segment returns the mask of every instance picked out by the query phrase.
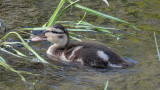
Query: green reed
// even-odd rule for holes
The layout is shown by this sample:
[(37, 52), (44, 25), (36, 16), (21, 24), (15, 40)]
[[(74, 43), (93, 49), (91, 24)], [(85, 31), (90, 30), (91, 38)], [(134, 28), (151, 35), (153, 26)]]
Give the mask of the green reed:
[[(37, 55), (39, 54), (35, 52), (24, 40), (17, 32), (10, 32), (4, 36), (0, 41), (0, 51), (1, 51), (14, 56), (19, 58), (26, 59), (27, 59), (27, 56), (22, 53), (19, 51), (13, 48), (12, 45), (16, 44), (20, 44), (27, 48), (29, 50), (34, 54), (35, 54), (35, 57), (36, 55), (38, 59), (43, 63), (49, 63), (47, 61), (43, 59), (40, 55)], [(14, 69), (8, 64), (7, 63), (4, 59), (4, 57), (3, 59), (0, 55), (0, 65), (11, 71), (16, 73), (20, 76), (23, 81), (27, 81), (25, 79), (21, 74), (22, 73), (29, 74), (33, 74), (28, 72), (22, 71), (18, 71)], [(11, 35), (11, 34), (15, 34), (21, 41), (22, 42), (8, 42), (6, 41), (7, 37)], [(9, 51), (4, 48), (7, 47), (12, 48), (12, 51), (13, 49), (16, 53), (16, 54)]]
[[(117, 36), (112, 34), (109, 30), (115, 29), (116, 28), (111, 28), (101, 27), (94, 25), (91, 24), (87, 22), (83, 21), (85, 16), (86, 16), (86, 13), (80, 22), (79, 20), (67, 21), (58, 21), (58, 20), (62, 14), (66, 11), (72, 6), (73, 6), (82, 10), (86, 12), (97, 16), (105, 19), (108, 19), (116, 21), (127, 24), (131, 27), (137, 30), (139, 30), (132, 24), (131, 24), (128, 22), (112, 16), (102, 13), (92, 9), (86, 7), (79, 4), (76, 4), (81, 0), (77, 0), (73, 2), (74, 1), (68, 0), (61, 0), (55, 11), (50, 18), (42, 27), (34, 28), (23, 28), (20, 30), (43, 30), (47, 28), (48, 27), (52, 26), (57, 23), (61, 23), (66, 26), (71, 28), (67, 28), (68, 30), (73, 32), (74, 31), (81, 31), (85, 32), (87, 31), (102, 32), (110, 36), (117, 37)], [(70, 37), (73, 39), (79, 40), (79, 39), (75, 37), (75, 35), (70, 34)], [(70, 4), (66, 6), (66, 7), (62, 9), (62, 8), (67, 1), (70, 3)], [(109, 5), (108, 1), (106, 0), (102, 0), (108, 5)]]
[(108, 79), (105, 85), (104, 90), (107, 90), (108, 86)]
[[(33, 58), (31, 58), (19, 51), (15, 49), (12, 45), (19, 44), (23, 45), (23, 46), (33, 53), (40, 61), (40, 62), (49, 64), (49, 65), (53, 67), (53, 68), (60, 69), (58, 66), (51, 64), (44, 59), (36, 52), (27, 44), (21, 36), (22, 35), (20, 35), (16, 32), (10, 32), (4, 36), (0, 41), (0, 51), (4, 52), (13, 56), (27, 60), (32, 61), (34, 61)], [(15, 72), (16, 73), (20, 76), (23, 81), (27, 81), (25, 79), (21, 74), (22, 73), (29, 74), (33, 74), (28, 72), (22, 71), (18, 71), (14, 69), (9, 65), (8, 66), (7, 62), (4, 60), (5, 59), (0, 56), (0, 65), (11, 71)], [(13, 34), (17, 36), (17, 38), (18, 38), (22, 41), (18, 42), (7, 42), (6, 38), (7, 40), (7, 36), (8, 37)], [(8, 47), (15, 51), (17, 53), (12, 53), (12, 52), (5, 49), (6, 48)]]
[(22, 73), (29, 74), (33, 74), (28, 72), (22, 71), (18, 71), (14, 69), (9, 65), (7, 63), (0, 55), (0, 65), (11, 71), (16, 73), (20, 76), (23, 81), (27, 81), (25, 79), (21, 74)]
[(154, 31), (154, 35), (155, 43), (156, 47), (159, 60), (160, 62), (160, 54), (157, 42), (156, 33)]
[[(10, 32), (4, 36), (4, 37), (0, 40), (5, 41), (9, 35), (14, 34), (22, 41), (20, 42), (2, 42), (1, 44), (2, 46), (6, 46), (16, 44), (20, 44), (27, 48), (29, 50), (39, 59), (40, 59), (40, 61), (44, 63), (49, 63), (47, 61), (43, 59), (40, 55), (33, 50), (24, 40), (17, 32)], [(16, 50), (12, 47), (14, 51), (15, 50), (17, 53), (18, 55), (22, 57), (27, 56), (23, 54), (17, 50)]]

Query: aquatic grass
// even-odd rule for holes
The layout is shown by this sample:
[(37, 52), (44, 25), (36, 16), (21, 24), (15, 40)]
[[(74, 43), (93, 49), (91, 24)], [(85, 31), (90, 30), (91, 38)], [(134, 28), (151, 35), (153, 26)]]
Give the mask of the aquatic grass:
[[(16, 32), (10, 32), (4, 36), (1, 40), (2, 40), (0, 43), (1, 46), (6, 47), (10, 47), (18, 54), (11, 53), (13, 52), (8, 51), (1, 47), (0, 46), (0, 50), (14, 56), (20, 58), (27, 59), (27, 60), (32, 58), (28, 57), (19, 51), (13, 48), (11, 45), (20, 44), (22, 45), (34, 54), (39, 60), (40, 61), (43, 63), (49, 64), (51, 66), (56, 69), (60, 69), (61, 68), (48, 62), (44, 59), (35, 51), (27, 44), (21, 36), (22, 35), (20, 35)], [(13, 34), (17, 36), (21, 41), (22, 42), (8, 42), (4, 41), (8, 38), (7, 37), (11, 35), (12, 34)], [(30, 60), (30, 61), (34, 61), (32, 60), (34, 59)]]
[[(4, 36), (1, 40), (4, 41), (0, 44), (4, 46), (6, 45), (19, 44), (23, 45), (25, 47), (29, 50), (39, 59), (40, 59), (40, 61), (44, 63), (49, 63), (47, 61), (43, 59), (40, 55), (33, 50), (24, 40), (17, 32), (10, 32)], [(22, 41), (20, 42), (4, 42), (9, 35), (12, 35), (10, 34), (14, 34)], [(19, 52), (18, 52), (19, 54), (21, 53)], [(22, 54), (21, 56), (23, 56)]]
[[(81, 21), (78, 20), (70, 21), (56, 21), (56, 23), (60, 23), (69, 28), (66, 29), (71, 32), (104, 32), (102, 33), (109, 35), (107, 36), (116, 37), (119, 35), (113, 35), (110, 30), (116, 30), (118, 29), (112, 28), (102, 27), (96, 26), (87, 22), (83, 21), (82, 20), (85, 18), (83, 17)], [(44, 30), (48, 28), (49, 27), (39, 27), (35, 28), (21, 28), (20, 30), (28, 31), (29, 29), (29, 31), (34, 30)], [(80, 40), (75, 38), (77, 37), (74, 38), (74, 34), (70, 34), (69, 32), (69, 34), (71, 38), (79, 41)], [(86, 38), (88, 37), (83, 37)]]
[[(78, 0), (74, 2), (73, 2), (69, 5), (67, 6), (60, 12), (60, 10), (65, 2), (67, 1), (65, 0), (61, 0), (58, 6), (53, 14), (46, 24), (43, 25), (43, 27), (49, 27), (54, 25), (56, 21), (68, 8), (72, 6), (79, 1), (81, 0)], [(59, 11), (60, 13), (58, 13)]]
[(107, 90), (108, 86), (108, 79), (105, 85), (104, 90)]
[(22, 28), (18, 30), (27, 30), (25, 31), (29, 30), (27, 31), (36, 30), (44, 30), (48, 28), (49, 27), (38, 27), (34, 28)]
[(47, 25), (47, 27), (49, 27), (54, 24), (54, 23), (56, 19), (56, 17), (59, 11), (62, 7), (63, 5), (66, 1), (67, 0), (61, 0), (58, 6), (53, 14), (50, 19)]
[[(75, 5), (74, 3), (74, 6), (83, 10), (90, 13), (103, 18), (114, 20), (120, 22), (125, 23), (129, 25), (133, 28), (137, 30), (139, 30), (135, 27), (137, 26), (135, 26), (132, 24), (131, 24), (128, 22), (115, 17), (108, 15), (102, 13), (92, 9), (86, 7), (76, 3)], [(68, 2), (73, 3), (73, 1), (69, 0), (68, 1)]]
[(77, 24), (78, 25), (83, 21), (87, 13), (85, 11), (85, 13), (83, 17)]
[(26, 82), (25, 78), (20, 74), (22, 73), (29, 74), (33, 74), (28, 72), (22, 71), (18, 71), (14, 69), (9, 65), (7, 63), (0, 55), (0, 65), (11, 71), (16, 73), (21, 77), (22, 81), (25, 81)]
[(109, 4), (107, 0), (103, 0), (107, 5), (108, 7), (109, 5)]
[(5, 46), (10, 48), (15, 51), (18, 55), (24, 57), (28, 57), (22, 53), (14, 48), (10, 45), (5, 45)]
[[(33, 59), (29, 58), (31, 57), (28, 57), (24, 54), (12, 47), (14, 46), (11, 45), (19, 44), (23, 45), (23, 46), (33, 53), (41, 62), (46, 63), (50, 65), (54, 68), (58, 69), (60, 68), (56, 66), (49, 63), (45, 60), (37, 53), (28, 45), (20, 35), (16, 32), (10, 32), (4, 36), (0, 41), (0, 51), (1, 51), (14, 56), (20, 58), (29, 60), (27, 59), (31, 59), (30, 61), (33, 61)], [(33, 74), (25, 71), (18, 71), (14, 69), (8, 64), (7, 63), (0, 55), (0, 65), (11, 71), (16, 73), (21, 77), (22, 81), (25, 81), (26, 82), (25, 78), (21, 75), (21, 73), (28, 74)], [(12, 34), (13, 34), (17, 36), (21, 41), (22, 42), (6, 42), (7, 37), (8, 37)], [(4, 46), (6, 49), (7, 47), (10, 48), (16, 52), (16, 54), (11, 52), (12, 51), (9, 51), (5, 49), (4, 50)]]
[(72, 36), (69, 37), (73, 39), (81, 42), (82, 40), (76, 37)]
[[(117, 37), (117, 35), (113, 35), (110, 30), (113, 30), (113, 27), (112, 29), (110, 28), (96, 26), (84, 21), (83, 21), (85, 17), (87, 12), (103, 18), (117, 21), (123, 23), (127, 24), (133, 28), (137, 30), (139, 30), (132, 24), (131, 24), (128, 22), (112, 16), (108, 15), (105, 14), (92, 9), (86, 7), (76, 3), (80, 1), (81, 0), (77, 0), (73, 2), (72, 0), (65, 0), (61, 0), (55, 11), (50, 18), (42, 27), (32, 28), (23, 28), (19, 30), (44, 30), (48, 27), (52, 26), (57, 23), (62, 23), (66, 26), (72, 28), (66, 28), (70, 31), (82, 31), (86, 32), (91, 31), (102, 32), (108, 35), (113, 37)], [(85, 11), (85, 13), (82, 19), (83, 20), (78, 21), (80, 20), (66, 21), (57, 21), (63, 13), (71, 7), (72, 6), (74, 6), (80, 9)], [(63, 9), (62, 8), (65, 2), (67, 2), (68, 1), (70, 4)], [(109, 7), (109, 4), (107, 0), (102, 0), (108, 5)], [(72, 37), (74, 37), (71, 33), (70, 36), (74, 39), (79, 40), (77, 39)]]
[(155, 43), (156, 47), (159, 60), (160, 62), (160, 54), (157, 42), (156, 33), (154, 31), (154, 35)]
[[(48, 22), (47, 27), (53, 26), (55, 24), (56, 20), (58, 20), (61, 15), (68, 9), (69, 9), (69, 7), (73, 6), (75, 4), (79, 1), (81, 0), (76, 0), (76, 1), (71, 3), (71, 4), (67, 6), (54, 18), (53, 16), (55, 16), (55, 12), (56, 12), (57, 15), (57, 12), (55, 11), (52, 16), (51, 17), (50, 21), (49, 19), (50, 25)], [(58, 11), (60, 11), (60, 7), (59, 9), (60, 6), (58, 6), (56, 10)], [(62, 1), (63, 3), (64, 5), (64, 1), (67, 1), (65, 0), (61, 0), (60, 4)], [(61, 7), (62, 7), (62, 6), (61, 5)], [(53, 19), (52, 20), (52, 18), (53, 18)]]

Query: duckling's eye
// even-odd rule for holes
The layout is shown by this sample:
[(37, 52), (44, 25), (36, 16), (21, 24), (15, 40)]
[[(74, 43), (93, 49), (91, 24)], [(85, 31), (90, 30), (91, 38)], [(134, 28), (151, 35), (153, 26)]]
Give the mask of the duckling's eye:
[(51, 31), (52, 33), (59, 34), (64, 34), (64, 32), (61, 32)]
[(63, 38), (62, 34), (61, 36), (58, 36), (58, 38)]
[(58, 32), (52, 31), (50, 32), (55, 33), (56, 33)]

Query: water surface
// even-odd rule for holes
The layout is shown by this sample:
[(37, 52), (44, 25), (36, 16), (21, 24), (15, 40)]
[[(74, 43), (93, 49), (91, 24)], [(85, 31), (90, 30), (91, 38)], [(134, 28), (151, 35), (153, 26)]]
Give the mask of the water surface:
[[(87, 67), (82, 68), (68, 65), (52, 61), (46, 57), (45, 51), (51, 43), (43, 42), (39, 42), (29, 44), (41, 55), (49, 61), (63, 68), (63, 70), (57, 70), (52, 67), (48, 65), (41, 66), (41, 64), (36, 64), (24, 61), (15, 57), (10, 56), (5, 53), (0, 52), (0, 55), (7, 60), (7, 62), (11, 65), (17, 70), (22, 70), (34, 73), (40, 75), (24, 75), (27, 81), (28, 82), (23, 82), (20, 77), (16, 74), (7, 70), (2, 67), (0, 69), (0, 89), (5, 90), (34, 90), (35, 88), (38, 90), (103, 90), (105, 84), (108, 79), (109, 81), (109, 90), (160, 90), (160, 74), (159, 70), (160, 66), (160, 62), (158, 60), (156, 49), (154, 41), (153, 32), (156, 32), (158, 41), (159, 43), (160, 13), (160, 0), (131, 0), (133, 1), (125, 0), (115, 0), (109, 1), (111, 7), (107, 7), (105, 3), (98, 0), (82, 0), (80, 3), (83, 5), (104, 13), (114, 16), (127, 21), (137, 26), (140, 30), (135, 30), (122, 23), (117, 22), (110, 20), (104, 19), (87, 13), (85, 20), (95, 25), (121, 29), (123, 31), (111, 31), (114, 33), (122, 34), (119, 41), (115, 40), (117, 39), (109, 36), (97, 33), (78, 33), (95, 39), (111, 47), (122, 56), (131, 58), (138, 61), (138, 64), (131, 68), (125, 69), (113, 70), (99, 69), (95, 69)], [(52, 0), (17, 0), (0, 0), (0, 18), (3, 19), (6, 24), (9, 31), (16, 31), (22, 27), (37, 27), (43, 25), (48, 19), (51, 16), (59, 2), (59, 0), (54, 1)], [(80, 20), (83, 16), (84, 12), (74, 7), (66, 12), (59, 20)], [(19, 48), (19, 50), (32, 57), (32, 53), (26, 52), (26, 48)], [(37, 81), (35, 87), (31, 84)], [(0, 37), (4, 36), (2, 34)]]

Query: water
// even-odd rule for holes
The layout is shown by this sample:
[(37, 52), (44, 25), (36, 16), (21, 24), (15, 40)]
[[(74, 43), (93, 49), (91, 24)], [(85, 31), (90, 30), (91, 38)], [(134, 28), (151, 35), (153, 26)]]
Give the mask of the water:
[[(115, 28), (119, 28), (125, 30), (122, 32), (118, 32), (112, 31), (113, 33), (117, 33), (122, 34), (119, 41), (112, 37), (95, 33), (79, 33), (92, 38), (94, 38), (103, 43), (111, 47), (122, 56), (131, 58), (138, 61), (138, 64), (131, 68), (126, 69), (114, 70), (107, 70), (95, 69), (87, 67), (78, 67), (67, 65), (57, 62), (51, 61), (54, 65), (55, 64), (59, 66), (64, 70), (57, 70), (52, 67), (48, 65), (41, 66), (41, 64), (29, 63), (17, 58), (10, 56), (9, 58), (7, 54), (0, 52), (0, 55), (7, 60), (7, 62), (11, 65), (17, 70), (22, 70), (34, 73), (40, 75), (28, 75), (24, 74), (25, 79), (26, 77), (27, 82), (23, 82), (20, 77), (16, 74), (7, 70), (2, 67), (0, 69), (0, 89), (5, 90), (22, 90), (20, 89), (29, 90), (27, 89), (34, 90), (35, 88), (38, 90), (103, 90), (106, 81), (109, 80), (109, 90), (160, 90), (160, 74), (159, 70), (160, 66), (160, 62), (158, 60), (154, 39), (153, 34), (154, 30), (157, 34), (157, 39), (159, 44), (160, 12), (160, 0), (134, 0), (130, 1), (126, 0), (117, 0), (109, 1), (111, 7), (107, 7), (105, 3), (98, 0), (83, 0), (79, 3), (86, 6), (104, 13), (120, 18), (129, 22), (137, 26), (140, 30), (135, 30), (121, 23), (103, 19), (87, 13), (85, 20), (95, 25)], [(47, 21), (55, 9), (59, 1), (59, 0), (54, 1), (52, 0), (35, 0), (37, 1), (29, 0), (0, 0), (0, 18), (3, 19), (7, 26), (9, 31), (17, 31), (17, 28), (29, 26), (30, 27), (37, 27), (43, 25), (43, 23)], [(83, 16), (84, 12), (76, 8), (72, 8), (63, 15), (59, 20), (80, 20)], [(39, 54), (45, 58), (50, 61), (46, 56), (45, 52), (47, 48), (50, 44), (46, 42), (36, 42), (31, 44), (34, 49), (39, 52)], [(29, 54), (25, 48), (19, 48), (19, 50), (24, 51), (25, 54)], [(33, 83), (37, 81), (34, 87)]]

